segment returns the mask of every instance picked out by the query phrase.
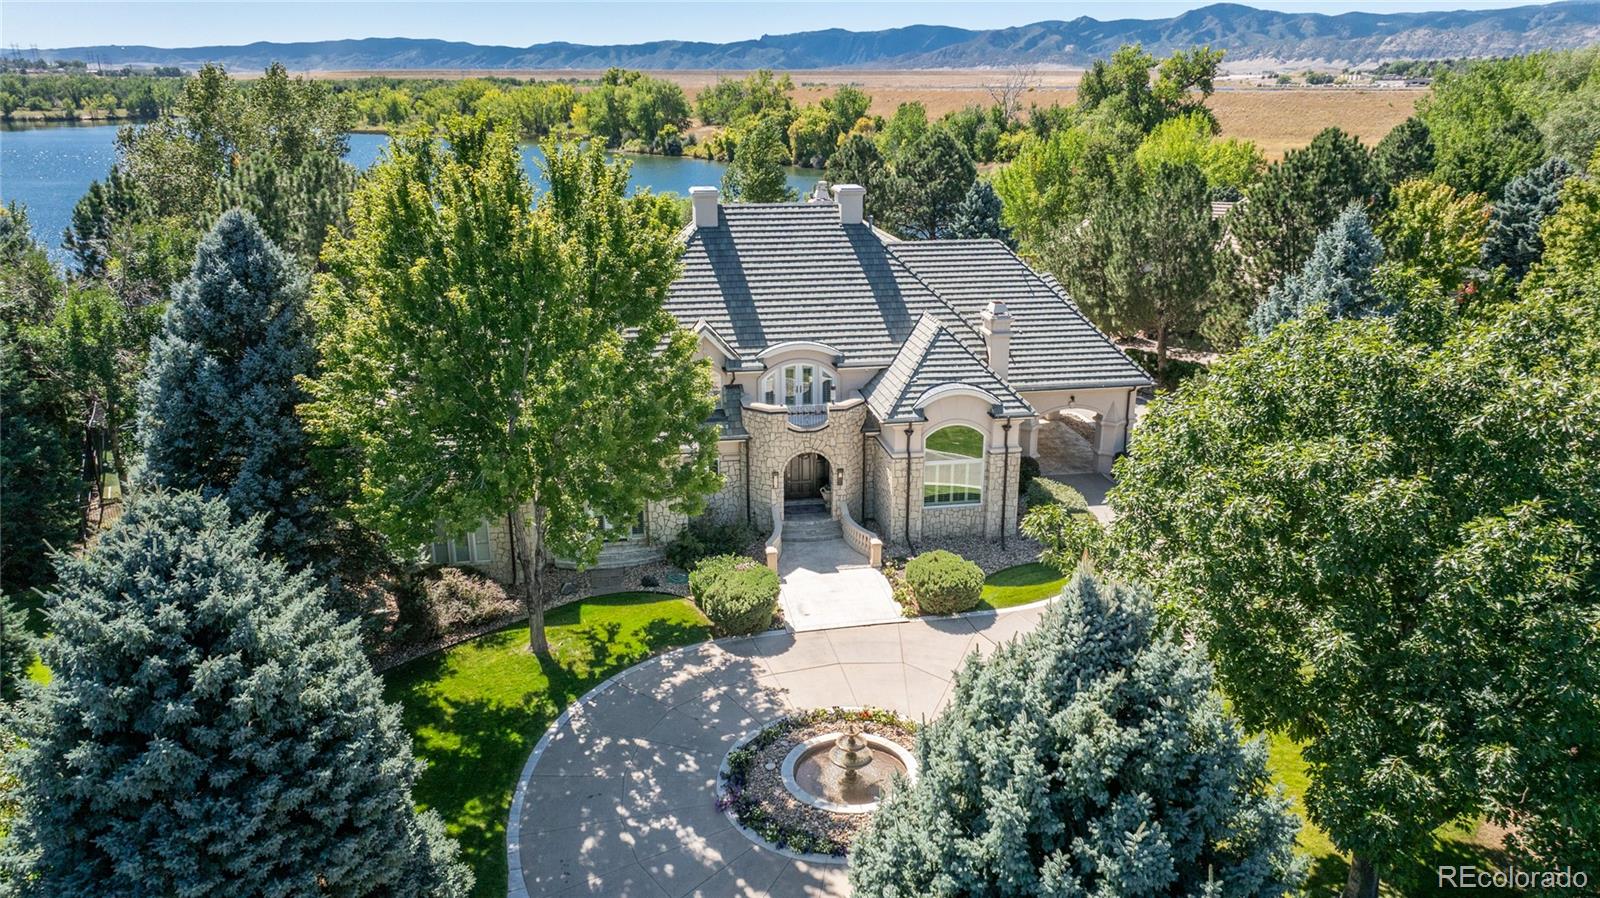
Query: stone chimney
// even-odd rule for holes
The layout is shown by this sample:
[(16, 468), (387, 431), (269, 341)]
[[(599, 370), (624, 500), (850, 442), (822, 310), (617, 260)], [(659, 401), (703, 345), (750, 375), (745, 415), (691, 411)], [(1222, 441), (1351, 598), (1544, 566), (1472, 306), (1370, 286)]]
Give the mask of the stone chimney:
[(707, 186), (694, 186), (689, 189), (692, 207), (692, 222), (696, 229), (717, 227), (719, 223), (719, 192), (717, 187)]
[(989, 367), (1003, 379), (1007, 377), (1009, 362), (1009, 347), (1011, 336), (1012, 318), (1005, 303), (1000, 300), (991, 300), (982, 313), (980, 330), (984, 337)]
[(847, 225), (854, 224), (862, 224), (864, 220), (864, 202), (865, 188), (859, 185), (849, 184), (837, 184), (832, 187), (836, 203), (838, 204), (841, 224)]

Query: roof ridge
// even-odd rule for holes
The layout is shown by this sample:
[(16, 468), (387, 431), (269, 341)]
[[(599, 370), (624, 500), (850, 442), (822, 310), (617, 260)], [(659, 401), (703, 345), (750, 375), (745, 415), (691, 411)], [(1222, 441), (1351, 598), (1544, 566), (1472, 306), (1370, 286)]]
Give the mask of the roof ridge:
[(971, 333), (972, 337), (979, 342), (983, 342), (983, 336), (979, 330), (959, 312), (949, 300), (929, 283), (911, 266), (906, 264), (895, 251), (898, 246), (911, 245), (921, 241), (902, 241), (892, 244), (884, 242), (884, 248), (897, 264), (911, 277), (923, 286), (956, 320), (961, 322)]

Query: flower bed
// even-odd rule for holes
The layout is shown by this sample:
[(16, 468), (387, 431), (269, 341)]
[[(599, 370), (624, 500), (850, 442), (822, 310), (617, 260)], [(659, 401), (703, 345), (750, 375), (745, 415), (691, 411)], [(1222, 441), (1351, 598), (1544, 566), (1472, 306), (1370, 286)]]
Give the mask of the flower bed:
[(790, 793), (783, 782), (781, 766), (789, 750), (815, 736), (836, 732), (847, 722), (861, 723), (862, 732), (882, 737), (908, 749), (914, 747), (916, 724), (882, 709), (849, 710), (837, 707), (800, 712), (771, 724), (728, 754), (718, 805), (719, 810), (731, 811), (739, 824), (774, 845), (798, 852), (842, 856), (872, 815), (832, 812), (811, 806)]

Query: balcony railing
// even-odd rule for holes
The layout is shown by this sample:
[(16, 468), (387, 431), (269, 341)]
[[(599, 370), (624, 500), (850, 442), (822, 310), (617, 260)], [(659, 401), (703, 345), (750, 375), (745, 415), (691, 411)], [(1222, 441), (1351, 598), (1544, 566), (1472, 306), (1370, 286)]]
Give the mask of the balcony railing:
[(808, 429), (819, 427), (827, 423), (828, 417), (828, 407), (824, 405), (789, 405), (788, 410), (788, 420), (790, 425), (799, 428)]

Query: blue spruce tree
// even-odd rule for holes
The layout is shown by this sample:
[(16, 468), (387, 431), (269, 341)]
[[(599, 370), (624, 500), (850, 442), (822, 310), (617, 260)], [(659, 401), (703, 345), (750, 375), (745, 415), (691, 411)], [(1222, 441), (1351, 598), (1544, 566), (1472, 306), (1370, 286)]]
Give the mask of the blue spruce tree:
[(1300, 317), (1313, 308), (1321, 308), (1332, 318), (1360, 317), (1382, 311), (1388, 304), (1373, 282), (1373, 272), (1383, 257), (1383, 247), (1374, 234), (1368, 217), (1359, 204), (1351, 203), (1317, 239), (1311, 255), (1302, 268), (1271, 290), (1250, 317), (1251, 328), (1258, 335), (1265, 335), (1280, 323)]
[(1214, 690), (1210, 667), (1200, 652), (1160, 632), (1147, 595), (1079, 573), (1036, 630), (984, 660), (973, 658), (959, 671), (949, 707), (919, 738), (920, 780), (887, 799), (852, 850), (850, 876), (858, 898), (1073, 895), (1143, 896), (1278, 896), (1297, 888), (1301, 870), (1292, 853), (1297, 823), (1269, 782), (1263, 745), (1244, 743)]
[(1542, 223), (1559, 208), (1561, 187), (1578, 169), (1559, 157), (1549, 159), (1538, 167), (1508, 182), (1502, 197), (1494, 206), (1483, 249), (1484, 266), (1490, 269), (1504, 266), (1513, 279), (1520, 280), (1543, 255)]
[(26, 896), (154, 896), (459, 898), (472, 881), (436, 814), (415, 812), (412, 789), (420, 770), (396, 708), (382, 702), (381, 683), (362, 653), (355, 625), (338, 623), (306, 571), (295, 575), (257, 551), (259, 519), (233, 526), (227, 505), (190, 494), (154, 493), (136, 501), (89, 555), (60, 558), (57, 584), (47, 600), (51, 637), (41, 647), (54, 679), (23, 702), (17, 735), (25, 747), (7, 760), (20, 785), (12, 796), (20, 808), (3, 851), (11, 882)]
[(956, 239), (993, 239), (1001, 241), (1014, 250), (1017, 244), (1002, 219), (1002, 201), (989, 181), (976, 180), (956, 209), (949, 236)]
[(263, 547), (271, 554), (296, 562), (315, 556), (325, 532), (314, 472), (307, 453), (308, 441), (294, 408), (306, 398), (296, 379), (310, 372), (314, 356), (309, 324), (304, 308), (308, 282), (304, 271), (267, 238), (251, 214), (235, 210), (223, 214), (199, 246), (190, 276), (175, 288), (140, 387), (138, 427), (145, 481), (150, 485), (223, 497), (238, 519), (264, 515)]

